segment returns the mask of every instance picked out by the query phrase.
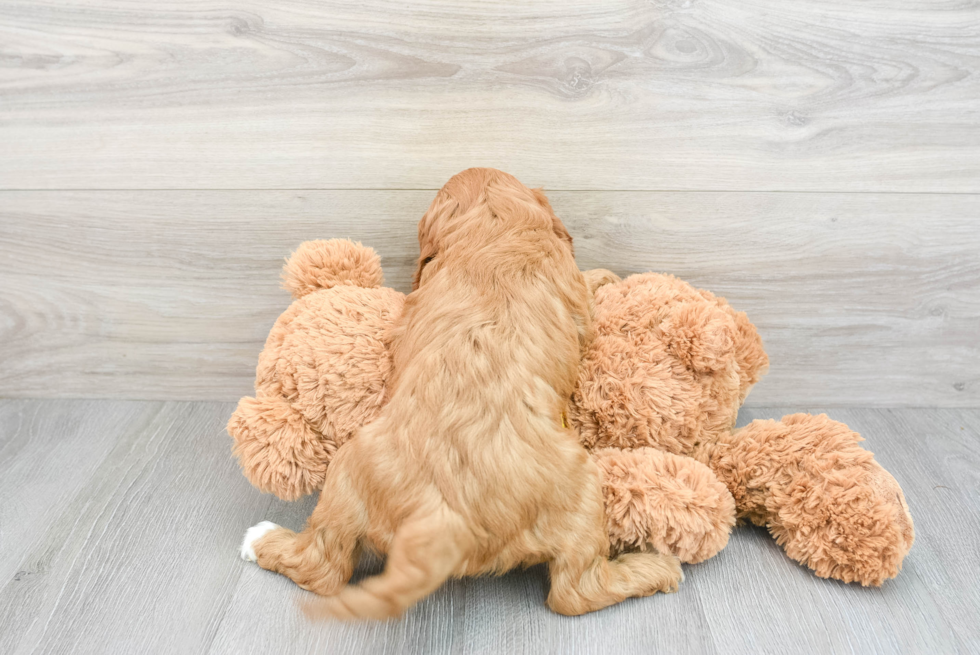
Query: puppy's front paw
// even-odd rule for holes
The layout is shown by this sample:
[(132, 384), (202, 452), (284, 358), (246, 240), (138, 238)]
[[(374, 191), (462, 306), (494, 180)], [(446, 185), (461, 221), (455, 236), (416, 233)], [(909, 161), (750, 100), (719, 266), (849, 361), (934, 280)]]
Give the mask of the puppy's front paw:
[(263, 521), (247, 529), (240, 550), (240, 555), (242, 559), (253, 562), (257, 561), (257, 557), (253, 547), (254, 543), (268, 532), (281, 526), (268, 521)]

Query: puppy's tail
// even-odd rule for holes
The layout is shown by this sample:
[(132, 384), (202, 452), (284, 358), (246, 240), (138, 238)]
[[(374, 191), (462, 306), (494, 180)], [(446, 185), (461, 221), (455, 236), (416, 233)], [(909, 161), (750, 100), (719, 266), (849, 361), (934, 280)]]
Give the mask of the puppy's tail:
[(399, 616), (407, 609), (437, 589), (457, 570), (472, 542), (472, 537), (460, 517), (446, 509), (434, 516), (414, 517), (401, 526), (394, 536), (384, 572), (355, 586), (348, 586), (335, 596), (316, 600), (304, 606), (304, 611), (309, 618), (316, 619), (330, 617), (346, 620), (363, 619), (385, 619)]

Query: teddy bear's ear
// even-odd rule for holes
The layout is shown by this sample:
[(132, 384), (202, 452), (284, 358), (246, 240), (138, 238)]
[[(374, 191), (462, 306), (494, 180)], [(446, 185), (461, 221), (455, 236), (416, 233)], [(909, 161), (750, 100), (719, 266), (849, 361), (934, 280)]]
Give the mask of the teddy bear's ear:
[(732, 316), (736, 327), (735, 357), (739, 367), (740, 385), (740, 397), (743, 402), (752, 387), (768, 371), (769, 361), (764, 349), (761, 337), (755, 327), (744, 312), (734, 312)]
[(703, 373), (708, 373), (722, 370), (734, 360), (736, 327), (729, 313), (716, 306), (705, 303), (689, 302), (681, 302), (670, 306), (660, 326), (669, 350), (690, 368)]
[(282, 273), (283, 287), (291, 293), (295, 299), (317, 290), (329, 288), (340, 285), (349, 285), (367, 288), (377, 288), (383, 284), (383, 274), (380, 264), (380, 258), (373, 249), (345, 239), (309, 241), (301, 244), (286, 262)]

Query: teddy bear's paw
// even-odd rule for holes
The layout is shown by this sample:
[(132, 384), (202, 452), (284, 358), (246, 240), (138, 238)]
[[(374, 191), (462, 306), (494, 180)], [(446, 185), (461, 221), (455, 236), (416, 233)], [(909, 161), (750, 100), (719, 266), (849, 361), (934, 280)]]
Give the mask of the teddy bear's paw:
[(591, 452), (593, 459), (599, 467), (606, 510), (607, 528), (614, 551), (644, 550), (652, 547), (660, 552), (675, 555), (684, 563), (697, 563), (716, 555), (727, 543), (736, 518), (734, 498), (708, 467), (692, 459), (649, 448), (626, 450), (609, 448)]
[(253, 562), (257, 562), (257, 556), (254, 549), (254, 544), (267, 533), (275, 529), (281, 527), (276, 524), (269, 521), (263, 521), (247, 529), (240, 550), (240, 555), (243, 560)]
[(821, 415), (794, 414), (777, 421), (756, 421), (736, 432), (725, 456), (717, 459), (719, 477), (734, 482), (752, 480), (752, 484), (731, 485), (739, 501), (739, 513), (758, 525), (766, 525), (788, 556), (812, 569), (820, 577), (876, 586), (897, 575), (914, 540), (914, 526), (901, 488), (893, 476), (875, 461), (872, 454), (860, 447), (861, 437), (845, 425)]
[(902, 491), (892, 476), (873, 460), (867, 463), (833, 471), (835, 478), (818, 480), (822, 494), (816, 498), (792, 491), (784, 496), (776, 495), (768, 505), (781, 504), (769, 529), (789, 556), (811, 568), (818, 577), (833, 578), (849, 583), (854, 582), (866, 586), (880, 586), (885, 580), (896, 577), (914, 540), (914, 529)]
[(246, 397), (241, 399), (227, 426), (227, 430), (234, 440), (233, 452), (239, 460), (243, 472), (252, 484), (261, 491), (274, 494), (284, 500), (295, 500), (321, 487), (326, 474), (327, 466), (334, 447), (332, 443), (315, 432), (299, 411), (283, 398), (271, 396), (258, 398)]

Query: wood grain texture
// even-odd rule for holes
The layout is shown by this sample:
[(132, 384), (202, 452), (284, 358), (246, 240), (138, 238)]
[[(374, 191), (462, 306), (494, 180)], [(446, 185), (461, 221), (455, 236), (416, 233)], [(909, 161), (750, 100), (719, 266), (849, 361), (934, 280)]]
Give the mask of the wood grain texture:
[[(145, 421), (148, 414), (147, 405), (140, 403), (117, 403), (112, 405), (66, 401), (42, 402), (20, 401), (0, 401), (0, 554), (0, 585), (12, 580), (28, 587), (35, 578), (46, 573), (49, 562), (41, 559), (37, 567), (20, 568), (20, 564), (29, 551), (64, 514), (64, 499), (85, 493), (87, 484), (115, 445), (115, 440), (105, 436), (115, 434), (119, 426)], [(0, 632), (0, 652), (10, 652), (7, 630)]]
[[(241, 571), (234, 550), (241, 537), (239, 528), (268, 512), (270, 498), (257, 496), (242, 503), (250, 488), (232, 461), (223, 428), (232, 407), (220, 404), (68, 402), (40, 403), (7, 400), (0, 405), (0, 420), (16, 429), (3, 432), (1, 444), (27, 444), (8, 464), (13, 468), (31, 467), (37, 474), (15, 489), (1, 488), (0, 507), (16, 507), (26, 499), (26, 509), (45, 508), (4, 525), (0, 598), (0, 651), (5, 653), (152, 652), (204, 652), (211, 642)], [(47, 477), (84, 480), (69, 487), (40, 484)], [(75, 462), (98, 461), (98, 465), (75, 468)], [(5, 575), (12, 566), (17, 573)]]
[(421, 2), (343, 0), (256, 2), (104, 0), (0, 1), (0, 188), (438, 188), (451, 174), (471, 165), (493, 165), (554, 189), (913, 191), (980, 192), (980, 124), (975, 115), (980, 89), (980, 5), (973, 1), (836, 0), (790, 3), (779, 0), (616, 0), (598, 4), (589, 0)]
[[(976, 535), (980, 534), (980, 511), (961, 512), (960, 507), (980, 508), (980, 428), (977, 411), (923, 412), (900, 410), (850, 410), (833, 413), (867, 437), (867, 448), (875, 452), (878, 460), (900, 480), (907, 497), (915, 499), (910, 506), (916, 521), (917, 546), (921, 550), (913, 569), (918, 578), (928, 581), (929, 595), (920, 602), (929, 609), (921, 614), (938, 623), (945, 622), (949, 627), (948, 640), (956, 643), (958, 652), (980, 652), (980, 601), (961, 602), (956, 596), (976, 586), (957, 572), (962, 566), (974, 567), (980, 551)], [(908, 628), (897, 633), (906, 637), (904, 643), (922, 645), (918, 650), (930, 651), (922, 641), (912, 641)]]
[[(197, 191), (169, 192), (121, 191), (113, 192), (0, 192), (0, 396), (234, 400), (251, 392), (256, 358), (276, 317), (289, 305), (289, 296), (278, 288), (282, 259), (304, 239), (348, 236), (375, 247), (382, 255), (389, 285), (406, 291), (417, 252), (415, 225), (433, 194), (427, 191)], [(581, 267), (609, 267), (624, 275), (648, 270), (667, 271), (724, 296), (756, 322), (772, 360), (771, 372), (749, 397), (749, 404), (810, 403), (869, 406), (980, 406), (980, 195), (745, 193), (552, 192), (552, 201), (574, 236)]]
[[(735, 652), (972, 652), (980, 646), (980, 602), (968, 599), (974, 592), (970, 581), (955, 582), (957, 567), (980, 557), (975, 538), (980, 512), (965, 507), (979, 507), (976, 470), (980, 470), (980, 412), (976, 410), (877, 409), (836, 409), (801, 405), (793, 408), (761, 408), (741, 411), (739, 426), (758, 418), (778, 418), (792, 412), (826, 413), (862, 434), (867, 448), (901, 485), (915, 523), (916, 540), (898, 577), (879, 588), (863, 588), (817, 578), (787, 558), (763, 528), (741, 528), (721, 556), (706, 563), (712, 573), (705, 573), (703, 598), (713, 634), (722, 643), (733, 640), (744, 645)], [(936, 549), (945, 543), (948, 549), (937, 556)]]
[[(512, 653), (588, 654), (642, 652), (755, 654), (760, 652), (963, 653), (980, 649), (980, 594), (969, 573), (980, 567), (976, 538), (980, 524), (980, 410), (900, 410), (832, 409), (827, 412), (864, 434), (867, 446), (901, 483), (916, 523), (917, 538), (899, 577), (875, 589), (819, 579), (787, 558), (764, 530), (741, 526), (718, 557), (685, 569), (687, 577), (678, 594), (633, 600), (578, 619), (554, 615), (543, 606), (548, 583), (545, 568), (450, 582), (397, 621), (355, 624), (307, 623), (297, 605), (308, 596), (289, 581), (238, 559), (237, 544), (246, 527), (264, 518), (299, 528), (315, 502), (281, 503), (252, 489), (237, 471), (220, 428), (233, 406), (227, 403), (8, 400), (0, 402), (0, 650), (5, 653), (231, 653), (235, 655), (315, 652), (435, 654)], [(739, 423), (801, 411), (821, 411), (825, 408), (796, 406), (743, 411)], [(357, 578), (378, 571), (380, 563), (372, 560), (361, 563)]]

